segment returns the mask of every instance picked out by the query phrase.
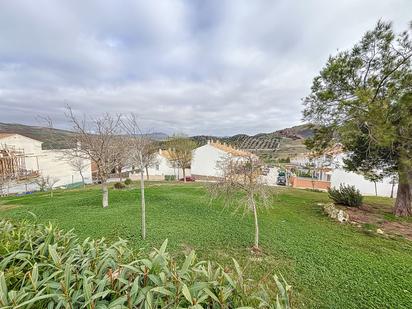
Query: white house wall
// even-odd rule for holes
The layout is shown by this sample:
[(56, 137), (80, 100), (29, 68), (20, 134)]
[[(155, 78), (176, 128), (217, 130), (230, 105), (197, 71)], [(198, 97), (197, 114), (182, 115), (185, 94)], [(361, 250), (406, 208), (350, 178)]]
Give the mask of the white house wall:
[[(74, 169), (64, 157), (63, 153), (59, 151), (49, 150), (44, 150), (41, 156), (39, 156), (39, 169), (41, 176), (48, 177), (59, 180), (55, 186), (61, 186), (73, 183), (81, 182), (82, 180), (80, 173)], [(92, 183), (91, 164), (90, 160), (83, 160), (86, 167), (82, 173), (85, 179), (86, 183)]]
[(175, 170), (171, 165), (169, 161), (164, 157), (158, 154), (156, 159), (158, 163), (148, 169), (149, 175), (154, 176), (174, 175), (175, 175)]
[[(362, 176), (352, 172), (348, 172), (344, 170), (339, 168), (334, 170), (332, 174), (331, 183), (331, 187), (338, 187), (342, 184), (351, 185), (355, 186), (362, 194), (367, 195), (375, 195), (375, 184), (372, 182), (367, 180)], [(389, 197), (391, 195), (392, 185), (389, 178), (385, 178), (384, 180), (376, 184), (377, 188), (377, 192), (378, 196), (385, 196)], [(396, 196), (397, 189), (397, 185), (395, 185), (394, 190), (394, 196)]]
[[(343, 159), (344, 155), (339, 155), (337, 158), (339, 167), (332, 171), (331, 182), (331, 187), (338, 187), (342, 184), (351, 185), (355, 186), (362, 194), (367, 195), (375, 195), (375, 184), (372, 182), (367, 180), (361, 175), (351, 172), (345, 171), (343, 168)], [(378, 196), (384, 196), (388, 197), (391, 196), (392, 186), (390, 178), (386, 178), (376, 184)], [(397, 184), (394, 187), (394, 196), (396, 196), (397, 188)]]
[[(28, 170), (39, 171), (41, 176), (47, 177), (48, 176), (53, 179), (57, 179), (60, 180), (56, 183), (56, 187), (83, 181), (82, 180), (79, 172), (74, 170), (67, 161), (64, 159), (61, 151), (47, 150), (42, 150), (42, 142), (20, 135), (16, 134), (0, 139), (0, 144), (12, 148), (18, 151), (24, 151), (25, 157), (25, 169)], [(90, 160), (85, 160), (86, 167), (83, 173), (86, 183), (91, 183), (92, 179), (91, 170), (91, 164)], [(17, 185), (9, 189), (9, 193), (16, 193), (23, 192), (27, 189), (25, 185)], [(30, 185), (28, 189), (33, 190), (37, 189), (36, 186)]]
[(192, 175), (210, 176), (215, 177), (220, 177), (221, 173), (218, 167), (218, 162), (224, 160), (228, 155), (227, 153), (209, 144), (196, 148), (193, 152), (193, 157), (191, 165), (191, 171)]
[[(183, 172), (181, 168), (177, 168), (173, 167), (170, 161), (165, 157), (159, 154), (157, 154), (157, 164), (152, 165), (154, 166), (148, 168), (148, 172), (149, 176), (163, 176), (170, 175), (175, 176), (177, 180), (178, 179), (183, 177)], [(185, 175), (190, 177), (191, 173), (191, 169), (185, 169)]]
[(16, 150), (23, 149), (26, 155), (30, 155), (29, 156), (41, 153), (42, 149), (42, 142), (27, 137), (20, 135), (16, 134), (0, 139), (0, 144), (5, 144), (9, 147), (14, 147)]

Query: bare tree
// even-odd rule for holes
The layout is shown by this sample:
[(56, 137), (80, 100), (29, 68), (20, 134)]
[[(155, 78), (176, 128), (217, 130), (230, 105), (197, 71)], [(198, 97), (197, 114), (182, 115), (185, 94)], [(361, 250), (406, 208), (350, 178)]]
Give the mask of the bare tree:
[[(115, 159), (115, 165), (114, 172), (117, 173), (120, 182), (122, 182), (123, 172), (124, 169), (130, 165), (130, 158), (131, 154), (130, 139), (122, 133), (122, 135), (117, 136), (115, 140), (116, 147), (117, 151), (117, 155)], [(120, 127), (121, 125), (121, 129), (123, 129), (123, 125), (121, 121)]]
[(55, 185), (60, 179), (54, 177), (50, 177), (49, 175), (47, 176), (41, 176), (36, 179), (35, 182), (39, 188), (40, 191), (42, 192), (49, 191), (50, 193), (50, 197), (53, 198), (53, 190)]
[(141, 207), (141, 236), (143, 240), (146, 238), (146, 212), (145, 193), (144, 172), (146, 168), (152, 164), (153, 160), (153, 150), (154, 146), (153, 141), (148, 138), (147, 135), (143, 134), (138, 124), (137, 115), (131, 114), (122, 120), (122, 124), (124, 129), (127, 134), (128, 138), (128, 143), (130, 150), (129, 162), (134, 166), (137, 166), (140, 174)]
[(196, 142), (189, 138), (185, 136), (181, 135), (174, 135), (167, 143), (168, 147), (169, 145), (170, 151), (171, 163), (176, 165), (177, 167), (182, 169), (183, 177), (184, 182), (186, 182), (186, 169), (191, 167), (192, 156), (192, 152), (197, 146)]
[(145, 150), (144, 148), (144, 152), (143, 157), (145, 158), (144, 161), (144, 166), (146, 173), (146, 179), (149, 180), (149, 168), (155, 166), (157, 163), (158, 165), (158, 159), (157, 155), (159, 150), (156, 144), (157, 143), (151, 142)]
[(108, 199), (109, 195), (107, 181), (112, 171), (116, 166), (118, 157), (123, 155), (124, 148), (119, 146), (119, 141), (122, 137), (120, 136), (121, 122), (121, 115), (113, 116), (107, 113), (97, 118), (86, 118), (85, 116), (81, 119), (75, 116), (71, 108), (67, 106), (67, 111), (66, 116), (71, 123), (73, 128), (74, 134), (70, 136), (74, 145), (80, 145), (78, 148), (79, 157), (91, 160), (97, 170), (97, 178), (102, 186), (102, 207), (108, 207), (109, 201)]
[(82, 185), (84, 189), (85, 187), (85, 180), (84, 173), (86, 169), (90, 166), (89, 160), (84, 160), (84, 156), (78, 148), (74, 148), (76, 149), (66, 149), (62, 150), (62, 154), (63, 159), (67, 161), (69, 165), (73, 168), (74, 171), (78, 172), (82, 180)]
[[(242, 208), (246, 211), (252, 211), (254, 218), (254, 222), (255, 230), (253, 251), (259, 251), (259, 233), (258, 208), (264, 208), (269, 207), (271, 194), (269, 187), (262, 182), (262, 162), (255, 155), (251, 154), (246, 156), (238, 157), (228, 156), (217, 165), (221, 173), (221, 177), (219, 181), (209, 186), (209, 192), (212, 200), (219, 199), (223, 199), (224, 205), (236, 205), (236, 209)], [(238, 193), (242, 193), (240, 197)]]

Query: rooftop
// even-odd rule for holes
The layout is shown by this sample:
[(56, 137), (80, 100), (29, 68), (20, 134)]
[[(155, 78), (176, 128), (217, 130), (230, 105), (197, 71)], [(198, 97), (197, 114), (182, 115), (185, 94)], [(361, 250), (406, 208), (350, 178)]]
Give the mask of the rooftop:
[(17, 134), (14, 133), (1, 133), (0, 131), (0, 139), (6, 138)]
[(225, 143), (223, 144), (218, 141), (209, 141), (208, 144), (227, 153), (231, 154), (234, 156), (243, 157), (254, 156), (254, 154), (250, 152), (237, 149)]

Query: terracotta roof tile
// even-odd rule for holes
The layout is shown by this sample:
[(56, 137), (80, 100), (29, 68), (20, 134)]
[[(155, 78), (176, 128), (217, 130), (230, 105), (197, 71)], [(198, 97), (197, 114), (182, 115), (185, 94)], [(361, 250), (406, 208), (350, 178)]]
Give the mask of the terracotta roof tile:
[(16, 134), (14, 133), (1, 133), (0, 131), (0, 139), (6, 138), (12, 136)]
[(159, 155), (160, 155), (169, 160), (171, 160), (171, 158), (172, 158), (169, 150), (159, 150)]
[(227, 153), (231, 154), (235, 156), (244, 157), (252, 156), (254, 155), (250, 152), (245, 151), (236, 149), (228, 145), (220, 143), (221, 142), (215, 141), (217, 142), (214, 141), (210, 142), (210, 145)]

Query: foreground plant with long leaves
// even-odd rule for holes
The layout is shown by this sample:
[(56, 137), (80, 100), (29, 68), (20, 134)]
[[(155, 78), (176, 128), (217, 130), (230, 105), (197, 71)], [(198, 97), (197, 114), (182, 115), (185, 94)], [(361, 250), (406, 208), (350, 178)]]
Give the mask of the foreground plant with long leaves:
[[(282, 282), (274, 275), (272, 282), (256, 282), (244, 277), (241, 267), (234, 259), (234, 270), (230, 271), (217, 264), (203, 261), (197, 262), (194, 251), (190, 253), (181, 266), (166, 252), (167, 240), (160, 249), (156, 249), (146, 257), (135, 257), (123, 239), (109, 246), (104, 240), (91, 240), (79, 241), (73, 232), (64, 232), (54, 227), (24, 222), (14, 223), (4, 220), (0, 224), (0, 308), (239, 308), (290, 308), (289, 301), (290, 288), (282, 277)], [(270, 287), (277, 285), (278, 297)]]

